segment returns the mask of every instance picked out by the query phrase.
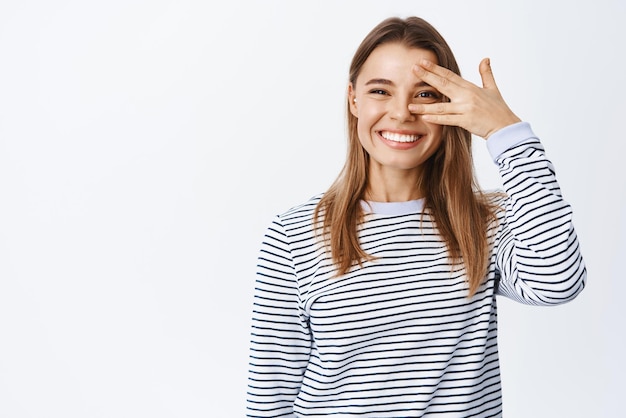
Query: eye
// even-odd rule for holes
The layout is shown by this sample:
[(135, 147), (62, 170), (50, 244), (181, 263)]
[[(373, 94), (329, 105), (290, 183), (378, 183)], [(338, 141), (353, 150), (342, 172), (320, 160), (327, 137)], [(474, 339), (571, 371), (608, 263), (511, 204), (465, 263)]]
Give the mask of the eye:
[(379, 95), (388, 95), (388, 92), (382, 89), (374, 89), (369, 91), (370, 94)]
[(434, 103), (440, 100), (441, 96), (438, 92), (434, 91), (420, 91), (415, 97), (416, 101), (420, 103)]

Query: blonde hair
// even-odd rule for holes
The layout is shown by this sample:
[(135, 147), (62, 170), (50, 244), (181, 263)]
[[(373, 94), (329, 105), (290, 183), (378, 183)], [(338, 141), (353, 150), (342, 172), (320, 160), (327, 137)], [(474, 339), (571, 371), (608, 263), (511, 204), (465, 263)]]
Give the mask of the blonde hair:
[[(425, 192), (425, 206), (430, 212), (453, 260), (464, 264), (469, 285), (469, 296), (473, 295), (485, 277), (489, 260), (488, 224), (495, 219), (495, 209), (486, 195), (480, 191), (475, 178), (471, 150), (471, 133), (459, 127), (442, 126), (442, 143), (436, 152), (423, 165), (421, 181), (417, 186)], [(358, 237), (358, 225), (363, 222), (364, 214), (360, 203), (366, 193), (369, 156), (360, 144), (357, 132), (357, 119), (350, 111), (348, 102), (347, 114), (348, 146), (346, 162), (338, 177), (321, 199), (316, 208), (314, 218), (316, 224), (323, 217), (322, 230), (337, 269), (337, 275), (344, 275), (353, 267), (371, 258), (361, 247)], [(363, 65), (374, 49), (383, 44), (398, 43), (410, 48), (426, 49), (434, 52), (440, 65), (460, 75), (460, 71), (450, 47), (436, 29), (424, 20), (416, 17), (410, 17), (406, 19), (389, 18), (377, 25), (365, 38), (357, 49), (350, 66), (349, 81), (354, 85)]]

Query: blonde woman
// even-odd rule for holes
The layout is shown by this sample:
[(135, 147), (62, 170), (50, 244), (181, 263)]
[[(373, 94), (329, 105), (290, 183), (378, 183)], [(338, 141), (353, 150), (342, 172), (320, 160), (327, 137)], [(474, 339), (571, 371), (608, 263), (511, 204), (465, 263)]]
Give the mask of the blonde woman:
[[(366, 36), (353, 57), (347, 90), (348, 154), (344, 168), (328, 191), (276, 217), (269, 227), (260, 251), (254, 302), (247, 411), (250, 417), (425, 417), (498, 417), (503, 413), (498, 359), (496, 295), (502, 295), (526, 304), (553, 305), (573, 300), (585, 286), (586, 271), (572, 222), (572, 209), (562, 198), (552, 165), (528, 123), (522, 121), (509, 109), (497, 89), (488, 59), (480, 62), (481, 88), (461, 78), (456, 60), (443, 37), (427, 21), (414, 17), (406, 19), (392, 18), (383, 21)], [(504, 191), (489, 193), (477, 189), (471, 156), (471, 134), (484, 138), (503, 179)]]

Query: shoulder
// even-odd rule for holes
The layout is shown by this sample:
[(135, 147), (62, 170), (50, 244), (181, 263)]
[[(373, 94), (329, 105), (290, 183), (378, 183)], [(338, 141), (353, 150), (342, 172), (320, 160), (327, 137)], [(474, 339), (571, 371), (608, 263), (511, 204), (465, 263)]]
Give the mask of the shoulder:
[(279, 216), (284, 219), (289, 219), (295, 217), (299, 217), (310, 213), (312, 214), (317, 206), (323, 195), (323, 193), (321, 193), (311, 197), (306, 201), (292, 207), (278, 215)]
[(276, 220), (282, 224), (287, 229), (297, 228), (308, 225), (312, 225), (315, 211), (317, 206), (324, 193), (320, 193), (311, 197), (306, 201), (292, 207), (276, 216)]

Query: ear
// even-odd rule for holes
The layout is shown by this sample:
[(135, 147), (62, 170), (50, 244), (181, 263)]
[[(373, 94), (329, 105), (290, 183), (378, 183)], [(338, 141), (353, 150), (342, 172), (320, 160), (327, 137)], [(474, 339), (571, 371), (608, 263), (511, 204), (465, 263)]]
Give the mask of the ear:
[(358, 108), (356, 100), (356, 95), (352, 83), (349, 83), (348, 88), (348, 95), (347, 93), (349, 103), (349, 107), (350, 111), (354, 117), (358, 118)]

